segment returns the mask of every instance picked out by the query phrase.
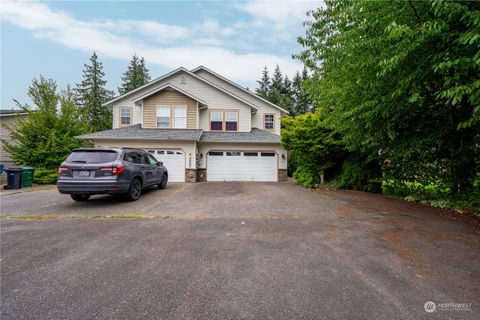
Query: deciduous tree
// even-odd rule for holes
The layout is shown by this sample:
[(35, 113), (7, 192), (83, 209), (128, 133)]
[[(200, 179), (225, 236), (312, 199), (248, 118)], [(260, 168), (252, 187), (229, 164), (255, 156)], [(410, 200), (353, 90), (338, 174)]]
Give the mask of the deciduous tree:
[(86, 132), (87, 128), (81, 116), (81, 112), (75, 103), (73, 93), (70, 87), (58, 94), (55, 81), (41, 77), (33, 79), (32, 84), (29, 88), (28, 94), (36, 107), (33, 108), (27, 104), (23, 105), (16, 101), (17, 107), (28, 113), (28, 117), (19, 117), (17, 124), (7, 128), (14, 142), (10, 143), (2, 140), (6, 149), (11, 155), (15, 163), (32, 166), (38, 168), (56, 168), (68, 155), (72, 149), (82, 146), (84, 142), (74, 137)]

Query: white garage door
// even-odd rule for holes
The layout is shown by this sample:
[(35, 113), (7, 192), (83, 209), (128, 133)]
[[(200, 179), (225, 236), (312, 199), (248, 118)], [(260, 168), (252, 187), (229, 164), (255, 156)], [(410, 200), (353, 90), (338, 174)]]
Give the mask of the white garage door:
[(275, 152), (260, 152), (226, 151), (209, 151), (207, 158), (207, 181), (277, 181), (276, 175), (277, 173), (277, 158)]
[(185, 156), (183, 152), (179, 150), (146, 150), (154, 155), (157, 160), (163, 162), (164, 166), (167, 168), (169, 181), (176, 182), (185, 182)]

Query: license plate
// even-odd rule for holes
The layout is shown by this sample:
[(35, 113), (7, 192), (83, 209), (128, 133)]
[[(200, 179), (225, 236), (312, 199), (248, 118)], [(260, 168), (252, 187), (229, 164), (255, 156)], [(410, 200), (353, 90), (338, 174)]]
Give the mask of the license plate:
[(78, 174), (79, 177), (89, 177), (90, 175), (90, 171), (85, 171), (86, 170), (82, 171), (79, 171)]

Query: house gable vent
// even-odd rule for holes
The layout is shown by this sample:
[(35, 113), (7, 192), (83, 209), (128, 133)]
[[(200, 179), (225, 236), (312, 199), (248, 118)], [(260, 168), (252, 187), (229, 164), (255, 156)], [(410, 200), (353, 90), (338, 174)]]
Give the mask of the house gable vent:
[(180, 83), (182, 84), (186, 84), (186, 78), (183, 74), (180, 79)]

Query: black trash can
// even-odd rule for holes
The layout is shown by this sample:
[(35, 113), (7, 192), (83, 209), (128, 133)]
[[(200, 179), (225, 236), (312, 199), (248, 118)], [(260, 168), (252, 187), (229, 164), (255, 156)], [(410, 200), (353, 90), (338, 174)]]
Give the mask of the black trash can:
[(23, 168), (9, 168), (4, 170), (7, 174), (7, 186), (5, 186), (5, 189), (18, 189), (22, 188), (22, 182)]

